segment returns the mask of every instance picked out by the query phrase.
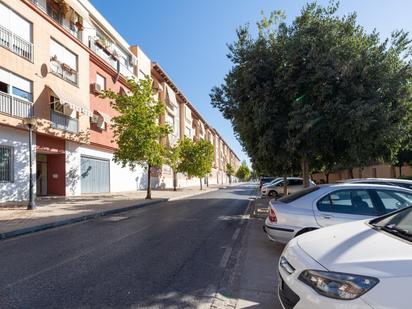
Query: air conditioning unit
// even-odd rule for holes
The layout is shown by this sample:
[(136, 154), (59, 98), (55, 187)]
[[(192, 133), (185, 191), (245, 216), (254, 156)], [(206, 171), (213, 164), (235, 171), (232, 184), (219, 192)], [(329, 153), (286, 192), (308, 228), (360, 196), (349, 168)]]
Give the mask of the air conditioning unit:
[(97, 93), (95, 94), (100, 94), (102, 91), (103, 90), (100, 84), (94, 83), (91, 86), (92, 92)]

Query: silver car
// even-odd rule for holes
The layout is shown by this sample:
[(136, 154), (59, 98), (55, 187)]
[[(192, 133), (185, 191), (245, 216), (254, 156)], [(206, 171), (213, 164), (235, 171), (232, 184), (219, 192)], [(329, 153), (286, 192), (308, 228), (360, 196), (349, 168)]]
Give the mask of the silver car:
[[(282, 195), (283, 193), (283, 189), (284, 183), (283, 178), (278, 178), (277, 180), (273, 181), (270, 183), (262, 186), (261, 191), (261, 195), (264, 196), (269, 196), (278, 197)], [(304, 189), (303, 183), (303, 179), (298, 177), (287, 177), (288, 185), (287, 183), (288, 189), (288, 193), (291, 194), (299, 191)], [(309, 182), (309, 186), (311, 187), (316, 185), (311, 179)]]
[(269, 204), (269, 216), (265, 219), (264, 230), (268, 238), (273, 241), (281, 243), (286, 243), (294, 237), (303, 233), (323, 227), (346, 222), (366, 219), (384, 214), (407, 206), (412, 205), (412, 190), (399, 187), (384, 185), (343, 183), (344, 184), (324, 185), (308, 188), (296, 193), (277, 200), (272, 199)]
[(359, 178), (355, 179), (349, 179), (342, 182), (347, 183), (356, 183), (377, 184), (383, 184), (387, 185), (403, 187), (403, 188), (412, 189), (412, 180), (403, 179), (389, 178)]

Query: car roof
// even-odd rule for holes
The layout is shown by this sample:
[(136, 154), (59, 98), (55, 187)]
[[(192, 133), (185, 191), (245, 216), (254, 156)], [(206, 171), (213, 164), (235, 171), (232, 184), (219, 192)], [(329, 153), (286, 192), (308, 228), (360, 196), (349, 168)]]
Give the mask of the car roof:
[(352, 182), (373, 181), (376, 182), (384, 182), (401, 183), (412, 184), (412, 180), (405, 179), (389, 178), (353, 178), (355, 179), (350, 179), (344, 180), (345, 183)]
[(349, 182), (345, 183), (328, 184), (318, 185), (322, 187), (345, 188), (351, 188), (380, 189), (392, 189), (396, 188), (396, 190), (401, 190), (407, 192), (412, 192), (412, 190), (402, 187), (395, 186), (383, 184), (372, 184), (364, 183)]

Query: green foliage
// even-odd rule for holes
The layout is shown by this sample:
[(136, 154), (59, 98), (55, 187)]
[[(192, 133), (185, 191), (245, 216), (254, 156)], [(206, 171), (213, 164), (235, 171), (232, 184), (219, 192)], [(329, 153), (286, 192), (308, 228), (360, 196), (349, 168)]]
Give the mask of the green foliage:
[(149, 79), (139, 81), (129, 80), (127, 86), (130, 90), (130, 94), (124, 93), (116, 93), (111, 90), (106, 90), (101, 97), (107, 97), (114, 100), (112, 104), (113, 108), (119, 112), (119, 116), (113, 117), (112, 122), (112, 126), (115, 140), (118, 146), (114, 153), (114, 158), (115, 162), (121, 163), (123, 167), (127, 165), (131, 168), (135, 168), (138, 165), (144, 166), (148, 165), (156, 167), (160, 167), (164, 161), (164, 147), (159, 142), (160, 138), (167, 136), (169, 129), (166, 125), (159, 125), (159, 117), (164, 111), (164, 106), (161, 102), (155, 101), (152, 95), (151, 79)]
[(242, 181), (246, 181), (250, 180), (251, 176), (251, 172), (246, 163), (246, 161), (242, 161), (242, 162), (239, 168), (236, 173), (236, 177), (240, 179)]
[(201, 140), (197, 142), (192, 141), (191, 139), (186, 138), (180, 141), (180, 154), (181, 160), (178, 166), (178, 171), (184, 173), (190, 177), (196, 177), (203, 178), (212, 171), (212, 166), (214, 158), (214, 150), (213, 145), (209, 142), (205, 140)]
[(229, 46), (229, 58), (234, 65), (225, 78), (224, 84), (212, 89), (211, 97), (212, 105), (220, 110), (226, 118), (230, 120), (241, 144), (251, 158), (254, 168), (261, 174), (293, 174), (299, 167), (301, 160), (308, 161), (312, 168), (329, 171), (338, 166), (363, 166), (372, 161), (393, 159), (399, 149), (406, 131), (410, 130), (411, 90), (410, 86), (411, 74), (410, 50), (412, 46), (407, 34), (402, 31), (394, 32), (391, 40), (381, 41), (377, 32), (368, 33), (356, 22), (356, 13), (341, 17), (337, 15), (338, 5), (333, 2), (325, 8), (313, 3), (305, 6), (298, 17), (289, 25), (285, 23), (283, 13), (275, 12), (258, 23), (258, 35), (254, 38), (247, 27), (241, 27), (237, 32), (237, 40)]
[(229, 178), (230, 177), (233, 175), (234, 175), (234, 170), (231, 164), (230, 163), (226, 163), (226, 174)]

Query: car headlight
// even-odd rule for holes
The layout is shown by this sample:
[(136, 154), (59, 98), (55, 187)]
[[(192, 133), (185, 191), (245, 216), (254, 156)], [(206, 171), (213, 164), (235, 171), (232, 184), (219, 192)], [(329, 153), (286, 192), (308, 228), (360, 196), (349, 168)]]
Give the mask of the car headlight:
[(299, 280), (311, 287), (319, 294), (331, 298), (343, 300), (352, 300), (362, 295), (375, 286), (380, 280), (376, 278), (358, 275), (334, 272), (313, 270), (304, 270), (299, 276)]

